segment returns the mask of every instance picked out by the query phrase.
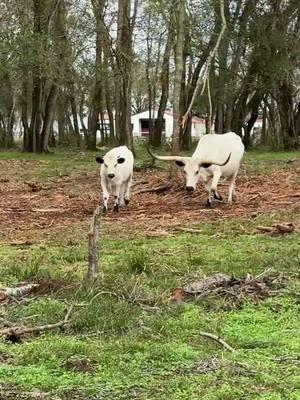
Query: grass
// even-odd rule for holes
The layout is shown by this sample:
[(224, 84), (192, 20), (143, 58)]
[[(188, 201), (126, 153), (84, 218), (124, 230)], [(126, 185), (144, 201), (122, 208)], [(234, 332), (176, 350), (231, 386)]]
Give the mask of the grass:
[[(48, 289), (28, 302), (20, 303), (13, 302), (1, 306), (1, 319), (32, 326), (63, 320), (69, 303), (79, 304), (73, 312), (70, 326), (63, 331), (58, 330), (26, 338), (18, 345), (0, 341), (0, 382), (4, 388), (30, 392), (38, 390), (49, 394), (49, 398), (74, 399), (76, 393), (81, 399), (197, 400), (238, 400), (242, 399), (259, 400), (300, 399), (300, 377), (299, 364), (291, 359), (280, 362), (275, 359), (284, 356), (300, 356), (299, 332), (300, 242), (298, 233), (277, 237), (252, 234), (255, 225), (269, 225), (275, 220), (299, 219), (299, 215), (284, 214), (259, 215), (256, 219), (230, 220), (201, 224), (202, 234), (178, 233), (173, 237), (147, 238), (133, 233), (117, 236), (108, 222), (103, 227), (105, 239), (101, 244), (101, 273), (91, 289), (85, 282), (87, 257), (86, 230), (79, 224), (43, 242), (29, 246), (0, 245), (0, 281), (3, 286), (12, 286), (22, 281), (38, 281)], [(176, 304), (170, 301), (171, 290), (217, 272), (225, 272), (241, 278), (248, 273), (257, 275), (270, 268), (275, 273), (282, 273), (288, 278), (286, 291), (258, 302), (248, 299), (237, 307), (219, 298)], [(80, 159), (77, 153), (66, 154), (60, 153), (47, 156), (32, 156), (41, 168), (26, 169), (26, 178), (36, 180), (57, 177), (56, 166), (59, 162), (61, 174), (92, 171), (91, 153), (87, 153)], [(237, 350), (235, 354), (225, 350), (218, 344), (199, 335), (200, 330), (218, 334)], [(214, 372), (201, 373), (198, 366), (214, 358), (220, 367)], [(0, 153), (1, 160), (16, 160), (18, 153)], [(91, 368), (86, 372), (82, 371), (78, 366), (85, 363)], [(267, 154), (257, 154), (258, 158), (266, 159)], [(273, 157), (290, 158), (285, 153)], [(18, 171), (16, 179), (21, 179), (22, 173)], [(257, 157), (253, 152), (248, 159)]]

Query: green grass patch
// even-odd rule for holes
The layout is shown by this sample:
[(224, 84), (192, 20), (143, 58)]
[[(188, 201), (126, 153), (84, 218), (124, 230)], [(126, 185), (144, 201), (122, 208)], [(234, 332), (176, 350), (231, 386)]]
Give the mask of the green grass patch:
[[(53, 394), (82, 393), (82, 397), (94, 394), (107, 399), (124, 399), (133, 396), (141, 400), (152, 399), (281, 399), (284, 392), (288, 399), (296, 399), (300, 391), (299, 364), (291, 362), (277, 362), (276, 357), (299, 354), (299, 303), (293, 292), (299, 291), (299, 235), (295, 233), (279, 237), (251, 234), (253, 227), (257, 224), (270, 222), (274, 218), (280, 219), (282, 215), (260, 216), (255, 220), (224, 221), (202, 225), (203, 234), (197, 235), (186, 233), (163, 239), (136, 238), (130, 240), (109, 235), (101, 245), (100, 274), (92, 289), (84, 284), (87, 256), (84, 230), (79, 228), (63, 238), (41, 244), (19, 248), (3, 245), (0, 249), (0, 278), (2, 285), (12, 285), (24, 280), (55, 280), (60, 283), (58, 288), (27, 303), (18, 304), (12, 303), (5, 308), (4, 319), (26, 325), (36, 325), (56, 322), (63, 319), (70, 301), (79, 304), (74, 310), (70, 325), (65, 332), (55, 331), (28, 339), (17, 345), (1, 342), (0, 353), (5, 361), (0, 368), (0, 382), (29, 390), (40, 389)], [(269, 268), (290, 277), (287, 292), (278, 297), (272, 297), (257, 304), (248, 299), (240, 309), (224, 310), (224, 302), (212, 301), (195, 302), (180, 305), (172, 304), (168, 300), (173, 288), (217, 272), (225, 272), (240, 277), (248, 273), (257, 275)], [(199, 335), (200, 330), (218, 334), (239, 351), (235, 354), (225, 351), (216, 343)], [(214, 358), (223, 361), (220, 369), (206, 374), (198, 373), (194, 365)], [(74, 360), (88, 360), (93, 367), (91, 373), (66, 369), (66, 362)]]

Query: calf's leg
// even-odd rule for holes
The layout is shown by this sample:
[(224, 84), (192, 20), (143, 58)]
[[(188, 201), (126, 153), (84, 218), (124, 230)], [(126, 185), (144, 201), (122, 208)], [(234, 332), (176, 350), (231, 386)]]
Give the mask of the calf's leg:
[(132, 183), (132, 175), (131, 175), (125, 184), (125, 192), (124, 194), (125, 204), (128, 205), (130, 200), (130, 191)]
[(106, 213), (108, 210), (108, 206), (109, 194), (107, 184), (105, 178), (101, 178), (101, 183), (103, 199), (103, 210), (102, 208), (103, 213)]

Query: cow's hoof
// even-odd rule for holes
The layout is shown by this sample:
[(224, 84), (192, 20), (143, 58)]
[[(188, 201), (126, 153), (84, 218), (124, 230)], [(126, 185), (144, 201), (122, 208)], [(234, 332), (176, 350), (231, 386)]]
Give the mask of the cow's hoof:
[(119, 205), (114, 205), (113, 211), (115, 212), (119, 212)]
[(129, 199), (125, 199), (124, 202), (125, 200), (125, 205), (128, 205), (130, 201)]
[(102, 211), (103, 214), (106, 214), (108, 211), (107, 207), (105, 206), (103, 206)]
[(212, 202), (209, 198), (206, 203), (206, 207), (209, 208), (213, 208), (212, 203)]
[(221, 201), (223, 200), (223, 198), (219, 193), (215, 192), (213, 192), (214, 199)]

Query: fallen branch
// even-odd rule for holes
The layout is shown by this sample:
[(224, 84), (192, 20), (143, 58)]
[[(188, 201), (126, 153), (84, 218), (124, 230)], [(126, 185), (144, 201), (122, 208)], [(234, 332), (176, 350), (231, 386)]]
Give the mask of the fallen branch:
[(232, 352), (237, 352), (237, 350), (236, 350), (224, 341), (221, 337), (207, 332), (201, 331), (200, 330), (199, 334), (204, 337), (209, 338), (217, 342), (227, 349), (231, 351)]
[(175, 227), (175, 230), (180, 231), (191, 233), (194, 233), (199, 234), (204, 232), (200, 229), (197, 229), (185, 227)]
[(41, 332), (64, 327), (69, 321), (69, 319), (75, 305), (71, 305), (68, 310), (63, 320), (53, 324), (49, 324), (32, 327), (19, 327), (21, 326), (10, 327), (0, 330), (0, 336), (5, 336), (12, 341), (15, 342), (19, 341), (20, 337), (25, 334), (36, 332)]
[(147, 193), (161, 193), (171, 188), (172, 185), (168, 184), (163, 184), (165, 185), (161, 185), (155, 188), (152, 188), (142, 189), (138, 191), (133, 193), (134, 195), (138, 194)]
[(294, 355), (296, 356), (285, 356), (275, 357), (274, 356), (273, 361), (280, 362), (288, 362), (300, 364), (300, 356), (298, 355)]
[(36, 209), (34, 208), (30, 210), (33, 212), (47, 213), (56, 212), (64, 212), (63, 208), (59, 208), (45, 209)]
[(150, 182), (147, 180), (142, 180), (140, 181), (134, 182), (131, 187), (132, 188), (137, 186), (140, 185), (148, 184)]
[(5, 288), (0, 288), (0, 302), (8, 297), (16, 297), (24, 295), (30, 292), (35, 288), (39, 286), (39, 284), (27, 284), (18, 287), (12, 288), (7, 287)]
[(280, 234), (291, 233), (295, 231), (295, 227), (294, 224), (290, 223), (285, 223), (287, 224), (276, 224), (271, 227), (263, 226), (257, 226), (256, 229), (265, 233), (268, 233), (276, 235)]
[(283, 233), (290, 233), (294, 231), (295, 230), (295, 226), (291, 223), (287, 224), (278, 224), (275, 226), (277, 230), (278, 230)]
[(35, 244), (35, 242), (27, 240), (23, 240), (25, 241), (19, 241), (9, 242), (8, 244), (11, 246), (30, 246), (34, 244)]

